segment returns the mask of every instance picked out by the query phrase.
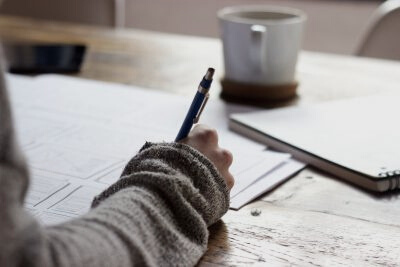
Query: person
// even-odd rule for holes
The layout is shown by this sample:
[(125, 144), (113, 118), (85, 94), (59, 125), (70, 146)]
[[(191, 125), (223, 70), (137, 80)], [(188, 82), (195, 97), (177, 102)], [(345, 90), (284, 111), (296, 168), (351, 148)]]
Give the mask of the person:
[(232, 156), (230, 152), (219, 147), (217, 131), (203, 125), (196, 125), (187, 138), (178, 143), (146, 143), (125, 167), (120, 179), (94, 199), (90, 211), (80, 217), (58, 225), (46, 227), (39, 224), (37, 220), (26, 211), (23, 206), (29, 183), (29, 171), (17, 144), (14, 131), (3, 71), (1, 71), (0, 80), (0, 266), (8, 267), (25, 266), (86, 266), (191, 266), (196, 264), (207, 249), (208, 235), (208, 227), (217, 221), (227, 212), (229, 205), (229, 191), (235, 181), (228, 169), (232, 162)]

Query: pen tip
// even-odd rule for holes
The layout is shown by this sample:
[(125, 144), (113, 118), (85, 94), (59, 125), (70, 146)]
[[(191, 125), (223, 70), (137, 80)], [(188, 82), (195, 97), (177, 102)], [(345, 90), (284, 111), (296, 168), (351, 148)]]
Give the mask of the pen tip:
[(207, 72), (205, 76), (205, 79), (208, 80), (212, 80), (215, 70), (214, 68), (208, 68)]

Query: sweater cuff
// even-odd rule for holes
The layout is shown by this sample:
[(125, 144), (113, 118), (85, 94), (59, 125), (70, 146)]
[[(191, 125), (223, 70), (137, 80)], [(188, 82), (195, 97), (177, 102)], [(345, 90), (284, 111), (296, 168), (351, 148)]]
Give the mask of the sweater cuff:
[[(184, 178), (186, 184), (194, 189), (192, 194), (197, 194), (194, 196), (186, 196), (188, 202), (197, 197), (201, 197), (204, 201), (204, 204), (194, 203), (189, 203), (198, 209), (208, 226), (214, 223), (226, 213), (229, 207), (229, 190), (224, 180), (210, 160), (197, 150), (187, 145), (179, 143), (153, 143), (147, 142), (141, 149), (137, 155), (127, 164), (122, 174), (122, 178), (117, 182), (94, 199), (92, 206), (94, 207), (104, 200), (120, 190), (130, 186), (136, 186), (149, 187), (150, 181), (144, 181), (138, 178), (139, 174), (149, 172), (158, 173), (169, 176), (172, 182), (177, 184), (176, 188), (181, 191), (176, 193), (184, 195), (187, 191), (184, 187), (180, 187), (180, 179)], [(150, 187), (157, 190), (163, 190), (162, 185), (154, 183)]]

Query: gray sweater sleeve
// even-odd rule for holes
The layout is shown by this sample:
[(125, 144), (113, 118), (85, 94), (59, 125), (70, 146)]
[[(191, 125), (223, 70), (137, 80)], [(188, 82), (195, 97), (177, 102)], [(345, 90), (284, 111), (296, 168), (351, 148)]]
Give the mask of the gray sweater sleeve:
[(190, 266), (196, 264), (207, 248), (208, 234), (207, 227), (215, 222), (227, 211), (229, 204), (229, 196), (226, 184), (210, 161), (197, 151), (186, 145), (174, 143), (162, 143), (158, 144), (146, 143), (139, 153), (128, 163), (122, 175), (121, 179), (94, 199), (91, 210), (85, 215), (65, 223), (50, 227), (40, 226), (35, 219), (24, 210), (23, 201), (28, 185), (28, 172), (23, 158), (15, 144), (9, 105), (3, 80), (0, 83), (0, 260), (0, 266), (97, 266)]

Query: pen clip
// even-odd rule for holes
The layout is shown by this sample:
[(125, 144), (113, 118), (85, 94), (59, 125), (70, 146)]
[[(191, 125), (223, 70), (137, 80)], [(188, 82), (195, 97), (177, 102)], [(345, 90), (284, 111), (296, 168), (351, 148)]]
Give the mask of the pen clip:
[(194, 125), (196, 122), (197, 124), (199, 120), (202, 113), (209, 98), (209, 93), (207, 93), (199, 110), (199, 111), (196, 116), (193, 120)]

